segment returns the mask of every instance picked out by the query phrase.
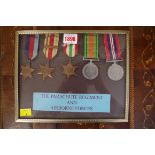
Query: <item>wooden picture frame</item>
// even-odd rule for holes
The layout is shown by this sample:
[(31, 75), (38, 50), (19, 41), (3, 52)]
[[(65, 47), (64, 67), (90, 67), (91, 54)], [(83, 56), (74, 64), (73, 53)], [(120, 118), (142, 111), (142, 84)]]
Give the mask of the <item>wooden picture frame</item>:
[[(128, 122), (129, 109), (130, 85), (131, 76), (130, 71), (131, 67), (130, 60), (131, 62), (130, 50), (129, 31), (123, 30), (25, 30), (23, 31), (17, 31), (16, 34), (15, 58), (15, 118), (16, 122), (48, 123), (83, 122)], [(24, 63), (23, 48), (24, 36), (29, 35), (33, 35), (37, 34), (41, 36), (41, 40), (39, 43), (42, 48), (38, 49), (41, 53), (43, 49), (44, 37), (47, 34), (55, 33), (61, 34), (60, 39), (61, 40), (59, 44), (60, 48), (59, 47), (58, 53), (63, 52), (62, 41), (62, 36), (65, 32), (65, 34), (80, 34), (81, 36), (87, 33), (96, 33), (100, 35), (99, 43), (101, 46), (99, 50), (102, 57), (97, 63), (101, 63), (98, 65), (100, 68), (104, 65), (107, 65), (108, 62), (105, 61), (105, 58), (102, 52), (104, 47), (102, 40), (102, 34), (117, 34), (122, 35), (122, 45), (124, 52), (123, 62), (124, 62), (123, 66), (124, 70), (124, 79), (122, 80), (122, 84), (115, 86), (115, 84), (109, 88), (108, 83), (110, 81), (107, 77), (105, 80), (108, 79), (106, 83), (109, 90), (113, 90), (116, 94), (115, 93), (115, 97), (119, 91), (124, 92), (124, 97), (116, 98), (118, 104), (112, 103), (111, 106), (114, 106), (113, 111), (118, 110), (117, 111), (116, 114), (111, 114), (111, 116), (102, 116), (102, 113), (93, 115), (88, 113), (84, 115), (82, 113), (74, 114), (74, 112), (69, 114), (66, 116), (65, 112), (60, 112), (56, 113), (51, 111), (47, 115), (44, 111), (40, 115), (38, 111), (34, 111), (33, 110), (33, 102), (25, 103), (26, 99), (23, 98), (29, 92), (23, 91), (24, 86), (24, 82), (21, 78), (20, 74), (21, 70), (20, 66)], [(31, 116), (21, 116), (20, 109), (27, 109), (31, 110), (32, 114)], [(83, 54), (83, 50), (80, 50), (81, 57), (79, 57), (81, 63), (86, 60), (81, 59)], [(106, 69), (99, 74), (104, 74), (105, 78), (107, 75)], [(97, 85), (100, 86), (100, 80), (98, 80)], [(33, 84), (33, 81), (29, 86), (30, 88)], [(112, 87), (117, 87), (121, 89), (115, 89)], [(83, 39), (80, 45), (83, 46)], [(32, 98), (33, 94), (30, 94), (30, 98)], [(41, 84), (44, 82), (39, 79)], [(58, 64), (61, 68), (61, 62)], [(38, 62), (37, 67), (40, 63), (42, 62)], [(122, 101), (120, 106), (119, 101)], [(60, 75), (61, 70), (60, 68), (59, 75)], [(110, 83), (114, 83), (112, 80)], [(36, 90), (39, 92), (42, 90)], [(56, 92), (60, 93), (58, 91), (53, 91)], [(41, 59), (35, 61), (43, 60)], [(81, 71), (79, 69), (79, 74)], [(111, 93), (108, 91), (109, 95)], [(117, 105), (119, 108), (117, 110)], [(119, 114), (119, 110), (120, 112), (122, 114)], [(121, 93), (118, 94), (121, 96)], [(78, 81), (78, 77), (76, 77)], [(41, 61), (44, 62), (46, 61)], [(63, 66), (63, 61), (62, 64)], [(90, 81), (89, 84), (90, 86)], [(21, 98), (22, 95), (22, 100)], [(34, 116), (33, 113), (34, 112)]]

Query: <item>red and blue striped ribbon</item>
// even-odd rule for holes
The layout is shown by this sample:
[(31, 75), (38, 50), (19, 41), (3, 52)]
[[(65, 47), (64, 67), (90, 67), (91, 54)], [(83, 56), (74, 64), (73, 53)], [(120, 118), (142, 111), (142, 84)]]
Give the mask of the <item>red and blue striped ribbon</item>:
[(119, 37), (118, 34), (104, 34), (104, 42), (106, 55), (106, 59), (107, 61), (116, 60), (122, 60), (120, 45)]
[(26, 56), (27, 56), (29, 60), (33, 60), (38, 55), (39, 41), (39, 34), (35, 34), (37, 35), (26, 35), (25, 40), (25, 47), (24, 51)]

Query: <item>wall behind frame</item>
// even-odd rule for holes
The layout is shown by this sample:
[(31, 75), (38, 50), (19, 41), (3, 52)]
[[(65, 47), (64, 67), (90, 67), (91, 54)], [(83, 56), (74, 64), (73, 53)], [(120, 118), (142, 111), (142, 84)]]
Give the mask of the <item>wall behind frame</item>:
[[(96, 29), (105, 30), (109, 29), (122, 30), (129, 30), (131, 33), (131, 46), (130, 50), (132, 53), (134, 58), (133, 59), (134, 62), (133, 71), (134, 82), (133, 93), (129, 103), (133, 103), (134, 100), (134, 104), (130, 104), (130, 117), (128, 123), (96, 123), (88, 124), (90, 123), (54, 124), (40, 124), (34, 123), (36, 124), (24, 123), (15, 123), (14, 120), (14, 82), (13, 84), (14, 78), (14, 51), (15, 35), (15, 31), (21, 30), (25, 30), (42, 29), (40, 30), (49, 29), (57, 29), (61, 30), (66, 29), (79, 29), (79, 27), (35, 27), (29, 26), (31, 27), (0, 27), (0, 44), (1, 44), (0, 48), (1, 56), (0, 62), (1, 68), (0, 81), (1, 83), (0, 88), (0, 109), (1, 107), (0, 116), (0, 128), (7, 128), (28, 128), (32, 129), (39, 128), (91, 128), (119, 128), (128, 128), (132, 127), (137, 128), (155, 128), (154, 124), (155, 120), (154, 114), (155, 110), (154, 102), (152, 103), (153, 107), (149, 106), (149, 100), (147, 100), (143, 103), (144, 98), (148, 93), (152, 87), (151, 88), (146, 85), (146, 80), (142, 79), (146, 71), (147, 71), (145, 67), (142, 62), (142, 54), (144, 50), (149, 44), (153, 39), (153, 32), (155, 32), (155, 27), (80, 27), (80, 29)], [(153, 79), (148, 79), (151, 83), (155, 80), (154, 75), (155, 77), (155, 51), (152, 54), (150, 50), (149, 52), (145, 53), (144, 62), (148, 62), (148, 67), (153, 75)], [(147, 122), (144, 126), (144, 121), (147, 119), (143, 111), (144, 108), (146, 108), (150, 111), (147, 111), (153, 123)], [(154, 90), (151, 95), (155, 94)], [(154, 51), (155, 49), (154, 45), (153, 48)]]

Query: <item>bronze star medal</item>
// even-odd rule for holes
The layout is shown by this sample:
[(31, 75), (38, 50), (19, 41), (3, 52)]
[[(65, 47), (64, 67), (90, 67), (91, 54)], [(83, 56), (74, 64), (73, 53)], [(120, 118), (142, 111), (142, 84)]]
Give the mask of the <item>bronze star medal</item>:
[(24, 80), (27, 78), (32, 78), (32, 74), (34, 71), (33, 67), (32, 69), (31, 66), (31, 61), (35, 59), (37, 57), (38, 53), (39, 38), (39, 34), (31, 35), (27, 34), (25, 37), (24, 41), (25, 39), (25, 42), (24, 53), (27, 58), (29, 62), (29, 65), (24, 65), (26, 66), (22, 65), (21, 67), (21, 71), (20, 76), (21, 74)]
[(21, 71), (20, 76), (21, 74), (24, 80), (27, 78), (32, 78), (32, 72), (35, 70), (31, 68), (30, 67), (29, 65), (23, 66), (22, 64), (21, 69)]
[(51, 68), (46, 64), (45, 66), (41, 65), (40, 66), (40, 72), (37, 74), (41, 74), (43, 77), (43, 81), (46, 77), (53, 78), (53, 76), (51, 75), (54, 69), (55, 68)]
[(76, 75), (75, 71), (77, 67), (72, 65), (70, 61), (67, 65), (63, 65), (63, 69), (65, 70), (63, 72), (67, 77), (69, 80), (70, 76)]
[[(47, 34), (45, 35), (44, 44), (43, 52), (48, 61), (46, 65), (40, 65), (40, 72), (37, 74), (41, 74), (43, 78), (44, 81), (46, 77), (53, 78), (52, 74), (54, 70), (54, 68), (50, 68), (50, 62), (57, 54), (59, 39), (59, 34), (55, 33), (49, 33), (51, 34)], [(53, 40), (52, 42), (50, 41)]]

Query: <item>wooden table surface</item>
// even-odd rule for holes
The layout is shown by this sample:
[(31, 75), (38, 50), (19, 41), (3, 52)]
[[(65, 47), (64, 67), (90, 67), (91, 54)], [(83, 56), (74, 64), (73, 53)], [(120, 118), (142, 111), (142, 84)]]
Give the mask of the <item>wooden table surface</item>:
[[(51, 128), (49, 129), (56, 128), (70, 128), (89, 129), (87, 128), (94, 129), (104, 129), (123, 128), (121, 129), (128, 128), (155, 128), (155, 67), (155, 27), (38, 27), (19, 27), (15, 26), (13, 27), (0, 27), (0, 128), (21, 128), (26, 129)], [(15, 123), (14, 118), (14, 72), (14, 58), (15, 50), (14, 52), (15, 40), (15, 31), (20, 30), (31, 30), (33, 29), (40, 29), (42, 30), (46, 29), (50, 30), (57, 29), (61, 30), (66, 29), (99, 29), (103, 30), (107, 29), (128, 30), (130, 31), (131, 41), (130, 46), (130, 50), (133, 56), (132, 62), (134, 62), (133, 73), (133, 81), (134, 85), (131, 96), (130, 101), (130, 111), (129, 122), (127, 123), (81, 123), (49, 124), (25, 123)]]

